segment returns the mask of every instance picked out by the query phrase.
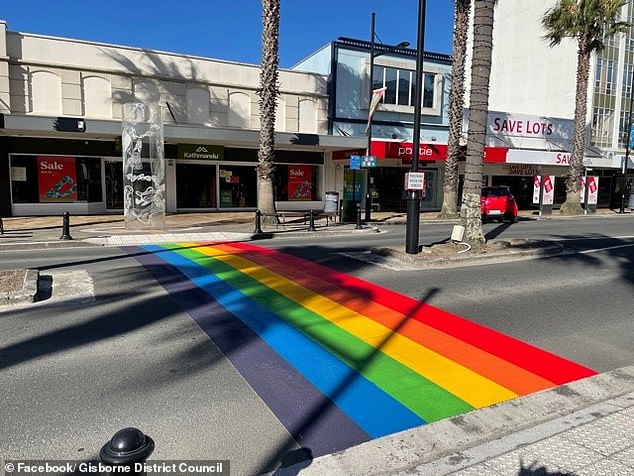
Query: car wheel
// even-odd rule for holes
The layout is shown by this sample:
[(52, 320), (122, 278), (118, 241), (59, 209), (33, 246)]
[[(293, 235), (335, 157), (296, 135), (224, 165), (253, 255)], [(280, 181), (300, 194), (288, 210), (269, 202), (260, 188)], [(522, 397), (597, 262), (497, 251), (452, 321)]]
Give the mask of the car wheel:
[(510, 223), (515, 223), (518, 221), (518, 217), (512, 214), (507, 214), (505, 217), (506, 220)]

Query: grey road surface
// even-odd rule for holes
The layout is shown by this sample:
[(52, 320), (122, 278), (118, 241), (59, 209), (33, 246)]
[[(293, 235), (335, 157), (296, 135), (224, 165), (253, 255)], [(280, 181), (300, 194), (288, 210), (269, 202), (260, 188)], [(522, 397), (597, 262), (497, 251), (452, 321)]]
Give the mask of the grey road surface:
[[(280, 460), (284, 451), (295, 448), (287, 432), (267, 407), (185, 312), (181, 303), (166, 293), (135, 260), (128, 258), (118, 249), (83, 249), (4, 255), (0, 257), (3, 267), (39, 265), (43, 276), (54, 275), (54, 284), (64, 285), (78, 276), (85, 282), (75, 284), (76, 296), (53, 292), (53, 298), (31, 307), (6, 308), (0, 309), (0, 422), (0, 458), (92, 459), (116, 430), (127, 426), (137, 426), (156, 440), (154, 459), (230, 459), (233, 475), (256, 474), (270, 467), (269, 462)], [(90, 281), (94, 290), (94, 299), (89, 295)]]
[[(167, 294), (137, 262), (116, 248), (83, 248), (43, 251), (0, 253), (0, 268), (32, 267), (40, 269), (41, 275), (54, 277), (52, 297), (30, 307), (0, 309), (0, 422), (0, 457), (28, 458), (91, 459), (115, 430), (128, 425), (137, 426), (157, 439), (156, 459), (185, 458), (230, 458), (233, 474), (257, 474), (297, 449), (282, 425), (184, 310), (198, 303), (184, 301)], [(351, 257), (349, 253), (362, 253), (372, 247), (404, 244), (404, 227), (392, 226), (377, 234), (313, 239), (266, 239), (257, 243), (306, 257), (416, 298), (431, 294), (430, 303), (601, 371), (623, 367), (634, 362), (634, 221), (614, 219), (526, 221), (511, 226), (485, 225), (490, 238), (531, 237), (563, 241), (575, 254), (503, 264), (474, 265), (451, 270), (391, 269)], [(427, 245), (447, 239), (451, 226), (421, 226), (421, 244)]]

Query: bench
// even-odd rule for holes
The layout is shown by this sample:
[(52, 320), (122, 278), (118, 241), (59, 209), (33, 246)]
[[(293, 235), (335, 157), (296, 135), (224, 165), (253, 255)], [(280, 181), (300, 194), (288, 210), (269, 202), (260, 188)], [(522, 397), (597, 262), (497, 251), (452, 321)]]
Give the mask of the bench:
[[(314, 219), (326, 218), (326, 225), (327, 227), (330, 221), (335, 222), (339, 213), (335, 212), (326, 212), (322, 209), (313, 209), (307, 210), (293, 209), (291, 210), (276, 210), (276, 212), (261, 212), (260, 210), (256, 210), (256, 227), (255, 231), (261, 230), (261, 217), (275, 217), (277, 221), (276, 223), (276, 227), (281, 226), (286, 229), (287, 218), (302, 218), (304, 226), (308, 220), (309, 222), (309, 231), (314, 225)], [(313, 216), (313, 220), (311, 222), (311, 212)]]

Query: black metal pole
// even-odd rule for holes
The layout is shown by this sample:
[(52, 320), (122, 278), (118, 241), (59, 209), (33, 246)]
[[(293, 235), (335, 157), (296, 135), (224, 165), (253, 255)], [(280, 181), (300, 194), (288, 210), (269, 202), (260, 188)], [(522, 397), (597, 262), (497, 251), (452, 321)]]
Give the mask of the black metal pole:
[[(366, 155), (371, 156), (372, 128), (372, 117), (370, 108), (372, 103), (373, 91), (374, 60), (375, 56), (375, 12), (371, 12), (371, 29), (370, 52), (369, 82), (368, 105), (369, 109), (368, 114), (368, 138)], [(368, 166), (367, 171), (366, 186), (365, 209), (365, 221), (368, 222), (371, 220), (371, 210), (370, 169)]]
[(625, 211), (625, 206), (627, 189), (628, 171), (628, 165), (630, 150), (630, 138), (632, 122), (632, 114), (634, 99), (634, 72), (633, 70), (630, 88), (630, 100), (628, 117), (628, 121), (626, 131), (626, 149), (623, 170), (624, 183), (622, 189), (621, 204), (619, 213), (623, 214)]
[(261, 226), (261, 211), (258, 209), (256, 209), (255, 214), (255, 225), (254, 234), (259, 235), (263, 234), (263, 232)]
[[(416, 69), (415, 105), (414, 112), (413, 147), (412, 172), (417, 172), (420, 153), (420, 134), (423, 75), (424, 44), (426, 0), (419, 0)], [(407, 196), (406, 248), (406, 253), (411, 254), (419, 254), (419, 248), (420, 199), (418, 190), (409, 190)]]
[(309, 212), (309, 226), (308, 231), (314, 232), (315, 230), (316, 232), (315, 224), (314, 211), (312, 208)]
[(356, 193), (356, 167), (353, 171), (352, 192), (352, 203), (354, 207), (354, 213), (356, 213), (356, 211), (358, 203)]
[(63, 214), (63, 219), (62, 234), (59, 239), (62, 240), (73, 240), (72, 236), (70, 234), (70, 214), (68, 211), (64, 211)]

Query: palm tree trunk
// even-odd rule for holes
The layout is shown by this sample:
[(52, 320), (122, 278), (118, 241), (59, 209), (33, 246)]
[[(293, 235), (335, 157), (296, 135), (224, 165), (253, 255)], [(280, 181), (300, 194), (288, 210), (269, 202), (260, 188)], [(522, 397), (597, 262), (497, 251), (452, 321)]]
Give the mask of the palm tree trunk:
[(585, 36), (580, 36), (578, 54), (575, 105), (575, 110), (574, 114), (575, 126), (573, 142), (573, 146), (566, 184), (566, 201), (561, 205), (560, 213), (566, 215), (577, 215), (583, 213), (583, 209), (580, 204), (580, 180), (583, 173), (583, 161), (585, 145), (586, 131), (587, 96), (591, 52), (586, 47), (588, 42)]
[(278, 62), (280, 7), (280, 0), (262, 0), (262, 17), (263, 21), (262, 44), (262, 56), (260, 78), (260, 126), (257, 177), (257, 206), (263, 213), (274, 213), (275, 205), (273, 190), (273, 185), (275, 142), (275, 116), (276, 98), (278, 94)]
[(469, 21), (469, 13), (471, 0), (456, 0), (454, 26), (452, 64), (452, 81), (450, 93), (448, 118), (449, 122), (447, 158), (444, 169), (443, 202), (439, 218), (457, 218), (457, 201), (459, 180), (458, 169), (458, 163), (461, 153), (460, 142), (462, 127), (464, 100), (464, 89), (466, 49)]
[(465, 241), (470, 244), (475, 252), (484, 248), (485, 240), (482, 228), (481, 211), (481, 193), (483, 174), (483, 159), (487, 120), (489, 91), (489, 82), (491, 70), (492, 44), (492, 38), (495, 0), (474, 0), (474, 38), (471, 77), (467, 155), (465, 173), (465, 180), (462, 210), (462, 220), (465, 227)]

